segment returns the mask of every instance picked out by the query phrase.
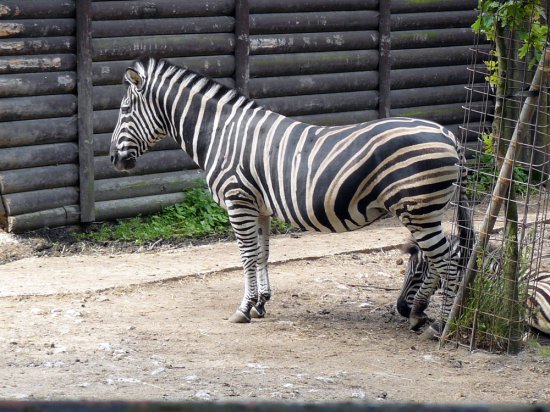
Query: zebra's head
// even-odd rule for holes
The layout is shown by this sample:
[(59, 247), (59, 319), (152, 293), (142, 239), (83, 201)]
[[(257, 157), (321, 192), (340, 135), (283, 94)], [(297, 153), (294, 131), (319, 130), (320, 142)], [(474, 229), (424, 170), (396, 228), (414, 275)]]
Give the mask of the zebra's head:
[(124, 80), (128, 85), (125, 96), (122, 100), (117, 123), (111, 139), (110, 152), (111, 161), (118, 170), (129, 170), (135, 167), (137, 158), (147, 151), (153, 145), (167, 135), (167, 128), (163, 123), (162, 116), (159, 112), (158, 93), (154, 92), (156, 80), (155, 71), (156, 61), (151, 58), (147, 64), (137, 62), (125, 71)]
[(403, 252), (409, 254), (409, 258), (406, 269), (404, 281), (397, 301), (396, 308), (399, 314), (408, 318), (410, 315), (414, 297), (422, 284), (425, 277), (428, 273), (428, 261), (423, 252), (415, 241), (411, 240), (402, 248)]

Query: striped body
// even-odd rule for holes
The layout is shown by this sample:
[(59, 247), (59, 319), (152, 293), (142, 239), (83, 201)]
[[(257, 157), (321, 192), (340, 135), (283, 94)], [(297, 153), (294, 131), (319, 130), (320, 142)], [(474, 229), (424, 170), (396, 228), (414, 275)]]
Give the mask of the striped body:
[[(517, 281), (527, 285), (527, 302), (528, 312), (526, 322), (532, 327), (550, 336), (550, 272), (532, 273), (528, 271), (522, 271)], [(404, 282), (397, 303), (397, 310), (403, 316), (408, 317), (414, 298), (424, 279), (428, 274), (428, 261), (426, 255), (413, 240), (407, 246), (404, 251), (410, 255), (406, 270)], [(500, 272), (501, 264), (502, 248), (489, 244), (483, 259), (480, 273), (486, 276), (495, 277)], [(462, 250), (456, 236), (449, 237), (454, 256), (461, 256)]]
[[(456, 269), (446, 264), (449, 246), (441, 228), (441, 217), (455, 190), (454, 186), (459, 174), (459, 158), (454, 137), (448, 130), (433, 122), (407, 118), (392, 118), (355, 125), (328, 127), (308, 125), (259, 107), (252, 101), (221, 85), (192, 72), (178, 68), (162, 61), (149, 60), (146, 64), (138, 63), (125, 74), (129, 86), (111, 142), (111, 158), (116, 167), (123, 170), (133, 167), (138, 157), (160, 139), (170, 134), (201, 168), (205, 170), (207, 183), (215, 201), (226, 208), (238, 242), (245, 273), (245, 296), (232, 321), (247, 321), (254, 305), (261, 316), (271, 293), (267, 272), (269, 224), (270, 216), (276, 216), (304, 230), (324, 232), (342, 232), (362, 228), (388, 213), (397, 217), (410, 231), (429, 257), (430, 263), (429, 277), (456, 276)], [(417, 298), (417, 312), (422, 315), (429, 293)]]

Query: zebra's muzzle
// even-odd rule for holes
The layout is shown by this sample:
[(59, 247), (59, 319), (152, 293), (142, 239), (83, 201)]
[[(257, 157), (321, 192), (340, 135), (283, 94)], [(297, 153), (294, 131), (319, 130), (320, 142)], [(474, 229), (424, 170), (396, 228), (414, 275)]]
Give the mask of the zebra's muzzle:
[(127, 152), (115, 152), (111, 157), (111, 161), (117, 170), (121, 171), (125, 171), (133, 169), (136, 165), (136, 157), (133, 155), (128, 156)]

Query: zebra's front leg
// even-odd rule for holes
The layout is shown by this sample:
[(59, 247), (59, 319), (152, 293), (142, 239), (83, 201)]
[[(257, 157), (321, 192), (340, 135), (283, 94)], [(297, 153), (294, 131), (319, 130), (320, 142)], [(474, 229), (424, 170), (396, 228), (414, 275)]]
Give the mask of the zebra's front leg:
[(259, 251), (257, 263), (257, 272), (258, 294), (256, 305), (251, 310), (251, 316), (255, 318), (262, 318), (266, 315), (265, 304), (271, 299), (271, 291), (268, 272), (269, 246), (270, 226), (271, 218), (268, 216), (259, 216), (258, 221), (258, 241)]
[(251, 320), (251, 310), (256, 304), (258, 300), (258, 287), (256, 273), (259, 252), (258, 237), (258, 215), (253, 208), (246, 205), (237, 206), (233, 204), (228, 204), (228, 211), (229, 219), (235, 234), (240, 253), (241, 260), (244, 270), (244, 278), (245, 282), (244, 295), (243, 299), (239, 307), (228, 320), (233, 323), (249, 323)]

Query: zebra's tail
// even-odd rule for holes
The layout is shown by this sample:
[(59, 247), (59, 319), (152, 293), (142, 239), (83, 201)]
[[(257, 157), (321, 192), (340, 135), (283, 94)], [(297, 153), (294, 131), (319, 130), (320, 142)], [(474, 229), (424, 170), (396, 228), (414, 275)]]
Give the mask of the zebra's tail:
[(460, 267), (464, 269), (467, 266), (471, 252), (475, 243), (475, 233), (473, 221), (472, 204), (466, 193), (466, 184), (467, 170), (465, 166), (465, 158), (464, 153), (460, 153), (461, 161), (460, 167), (461, 175), (458, 183), (459, 189), (457, 212), (458, 238), (461, 250), (459, 263)]

